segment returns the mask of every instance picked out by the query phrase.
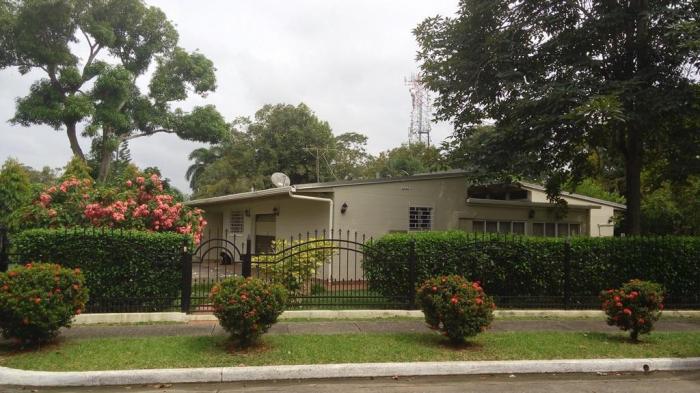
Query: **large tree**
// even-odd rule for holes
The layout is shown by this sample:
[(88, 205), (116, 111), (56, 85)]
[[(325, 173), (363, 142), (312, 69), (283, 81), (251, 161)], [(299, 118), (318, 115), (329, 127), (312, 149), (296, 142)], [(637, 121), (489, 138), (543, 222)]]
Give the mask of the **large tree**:
[[(178, 36), (174, 26), (160, 9), (148, 6), (141, 0), (0, 0), (0, 67), (14, 66), (23, 75), (38, 69), (44, 76), (33, 84), (28, 95), (17, 100), (16, 113), (12, 121), (22, 125), (45, 124), (65, 132), (74, 155), (85, 161), (85, 155), (78, 141), (79, 125), (86, 124), (81, 133), (93, 139), (94, 154), (99, 158), (98, 180), (105, 181), (116, 150), (125, 141), (162, 132), (175, 134), (184, 139), (205, 142), (217, 142), (226, 133), (227, 125), (214, 106), (195, 107), (189, 112), (173, 107), (173, 103), (186, 99), (191, 92), (204, 96), (216, 88), (215, 68), (209, 59), (197, 52), (190, 53), (177, 46)], [(140, 91), (137, 81), (146, 74), (152, 64), (156, 64), (145, 92)]]
[(696, 73), (700, 64), (700, 3), (696, 0), (638, 0), (616, 1), (550, 0), (520, 1), (486, 0), (461, 0), (455, 17), (435, 17), (426, 19), (415, 29), (424, 81), (436, 93), (437, 120), (452, 120), (457, 138), (470, 138), (487, 119), (494, 122), (495, 132), (488, 136), (486, 149), (494, 154), (484, 154), (480, 166), (493, 170), (546, 180), (553, 200), (565, 183), (579, 181), (594, 171), (591, 157), (598, 153), (618, 161), (624, 169), (624, 192), (628, 208), (625, 222), (629, 233), (640, 233), (641, 172), (651, 162), (664, 162), (656, 168), (669, 178), (681, 178), (688, 173), (698, 173), (700, 166), (700, 90)]

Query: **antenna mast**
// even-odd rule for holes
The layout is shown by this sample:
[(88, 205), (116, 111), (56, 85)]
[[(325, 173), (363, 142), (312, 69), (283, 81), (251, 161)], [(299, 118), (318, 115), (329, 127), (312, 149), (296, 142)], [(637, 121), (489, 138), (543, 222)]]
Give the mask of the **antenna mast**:
[(411, 74), (410, 79), (404, 78), (405, 85), (408, 86), (412, 101), (411, 119), (409, 129), (409, 144), (420, 143), (430, 146), (431, 142), (430, 138), (431, 122), (431, 101), (428, 91), (422, 81), (420, 74)]

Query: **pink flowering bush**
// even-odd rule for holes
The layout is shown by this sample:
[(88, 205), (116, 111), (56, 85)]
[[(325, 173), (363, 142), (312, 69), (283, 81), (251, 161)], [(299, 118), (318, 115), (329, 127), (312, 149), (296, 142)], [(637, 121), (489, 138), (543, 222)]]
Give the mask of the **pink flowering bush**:
[(43, 227), (47, 228), (70, 227), (99, 227), (133, 229), (161, 232), (173, 232), (191, 235), (196, 245), (200, 242), (203, 229), (206, 225), (200, 209), (186, 207), (165, 190), (159, 175), (153, 174), (149, 176), (140, 176), (127, 180), (120, 187), (98, 187), (89, 179), (80, 180), (73, 178), (64, 181), (57, 185), (46, 188), (31, 205), (24, 209), (22, 216), (23, 225), (27, 228)]
[(602, 310), (606, 313), (608, 325), (616, 326), (625, 331), (629, 331), (632, 341), (638, 341), (639, 334), (647, 334), (653, 329), (653, 325), (659, 318), (664, 307), (663, 303), (664, 293), (663, 288), (657, 283), (635, 279), (628, 282), (618, 289), (610, 289), (601, 292)]
[(214, 308), (214, 314), (223, 328), (230, 334), (232, 340), (240, 347), (246, 347), (252, 344), (276, 322), (279, 315), (284, 311), (288, 294), (282, 285), (268, 283), (256, 278), (245, 278), (238, 276), (233, 276), (213, 286), (209, 296)]

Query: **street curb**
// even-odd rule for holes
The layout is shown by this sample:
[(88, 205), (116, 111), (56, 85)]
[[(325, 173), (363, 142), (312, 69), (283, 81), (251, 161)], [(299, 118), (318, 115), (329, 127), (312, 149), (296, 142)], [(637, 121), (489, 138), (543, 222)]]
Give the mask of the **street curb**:
[[(177, 312), (155, 312), (153, 313), (121, 313), (83, 314), (76, 316), (72, 322), (76, 325), (132, 323), (167, 322), (217, 321), (216, 317), (212, 314), (188, 314)], [(292, 310), (283, 312), (278, 320), (297, 319), (374, 319), (402, 317), (417, 318), (424, 318), (421, 310)], [(505, 317), (540, 318), (604, 318), (603, 312), (599, 310), (497, 310), (493, 313), (496, 319)], [(663, 316), (686, 318), (700, 318), (700, 310), (667, 310), (663, 312)]]
[(700, 358), (650, 358), (648, 359), (608, 359), (497, 361), (422, 362), (298, 365), (172, 369), (66, 372), (29, 371), (0, 367), (0, 385), (11, 385), (40, 387), (57, 386), (83, 386), (128, 385), (164, 383), (207, 383), (275, 380), (324, 379), (334, 378), (429, 376), (494, 374), (581, 373), (604, 372), (636, 372), (700, 370)]

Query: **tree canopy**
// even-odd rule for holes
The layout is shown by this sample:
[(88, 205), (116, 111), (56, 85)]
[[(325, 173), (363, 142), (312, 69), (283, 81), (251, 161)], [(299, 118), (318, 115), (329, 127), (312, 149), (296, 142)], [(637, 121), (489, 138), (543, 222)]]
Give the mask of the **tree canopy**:
[[(548, 1), (461, 0), (455, 17), (436, 16), (425, 20), (414, 30), (419, 46), (418, 56), (425, 84), (438, 94), (436, 119), (453, 121), (456, 139), (468, 139), (480, 132), (486, 154), (477, 156), (479, 166), (493, 173), (545, 179), (553, 200), (565, 184), (579, 182), (596, 171), (595, 157), (607, 157), (609, 162), (618, 163), (624, 174), (624, 193), (628, 208), (625, 221), (628, 233), (639, 234), (641, 227), (641, 172), (654, 162), (656, 172), (662, 176), (683, 181), (688, 173), (700, 172), (700, 90), (697, 73), (700, 62), (700, 3), (692, 0), (638, 0), (622, 2), (592, 2), (576, 0)], [(480, 127), (487, 121), (493, 121), (494, 131), (485, 135)]]
[[(15, 67), (23, 76), (31, 70), (41, 70), (45, 76), (33, 84), (27, 96), (17, 99), (16, 112), (12, 122), (22, 125), (44, 124), (66, 132), (73, 154), (83, 160), (87, 157), (78, 141), (78, 124), (85, 123), (82, 134), (92, 138), (93, 153), (99, 160), (98, 180), (105, 181), (115, 152), (123, 142), (161, 132), (176, 134), (179, 138), (203, 142), (218, 142), (227, 132), (227, 123), (212, 105), (198, 106), (189, 111), (174, 107), (174, 103), (184, 100), (192, 93), (204, 96), (216, 88), (215, 69), (212, 62), (199, 52), (188, 52), (178, 46), (177, 30), (160, 9), (147, 5), (141, 0), (92, 0), (86, 1), (64, 0), (0, 0), (0, 67)], [(140, 91), (136, 79), (144, 77), (149, 69), (154, 69), (146, 91)], [(83, 59), (78, 54), (88, 54)]]

